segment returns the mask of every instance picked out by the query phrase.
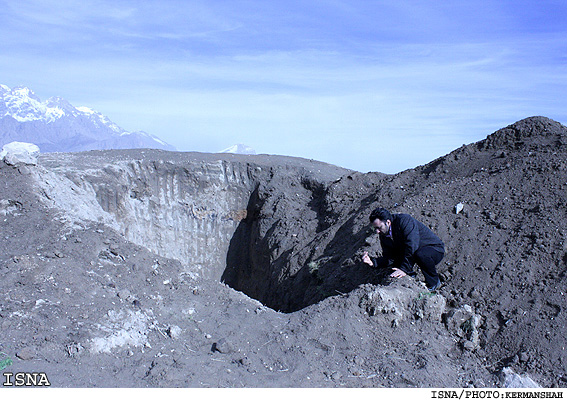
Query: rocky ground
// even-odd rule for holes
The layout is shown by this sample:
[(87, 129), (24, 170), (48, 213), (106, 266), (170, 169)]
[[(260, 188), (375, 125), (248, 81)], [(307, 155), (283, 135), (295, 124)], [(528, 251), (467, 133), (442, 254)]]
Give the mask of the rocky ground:
[[(36, 164), (0, 161), (0, 364), (3, 372), (45, 372), (52, 386), (65, 387), (491, 387), (523, 385), (550, 387), (567, 387), (566, 315), (564, 294), (567, 290), (567, 128), (544, 117), (523, 120), (427, 164), (395, 175), (353, 172), (315, 162), (271, 156), (242, 157), (147, 151), (145, 155), (133, 151), (42, 155)], [(377, 239), (368, 226), (368, 213), (377, 206), (411, 214), (434, 229), (446, 243), (447, 254), (440, 267), (445, 284), (438, 293), (428, 293), (419, 279), (392, 280), (383, 273), (371, 271), (359, 260), (364, 250), (379, 254)], [(194, 233), (221, 230), (215, 238), (198, 237), (199, 262), (174, 252), (186, 244), (166, 248), (182, 235), (167, 232), (182, 221), (164, 224), (181, 211), (166, 212), (174, 193), (161, 191), (160, 182), (148, 177), (143, 184), (119, 180), (116, 172), (104, 167), (121, 161), (151, 164), (157, 174), (166, 163), (176, 167), (190, 159), (204, 162), (222, 160), (247, 168), (220, 184), (212, 189), (182, 180), (171, 182), (173, 190), (184, 186), (213, 195), (246, 196), (243, 207), (220, 204), (190, 208)], [(203, 269), (203, 262), (224, 264), (220, 272)], [(148, 216), (146, 208), (152, 208), (147, 228), (138, 223)], [(226, 247), (221, 252), (211, 248), (216, 241)], [(206, 261), (211, 250), (222, 259)], [(174, 176), (195, 171), (186, 166)]]

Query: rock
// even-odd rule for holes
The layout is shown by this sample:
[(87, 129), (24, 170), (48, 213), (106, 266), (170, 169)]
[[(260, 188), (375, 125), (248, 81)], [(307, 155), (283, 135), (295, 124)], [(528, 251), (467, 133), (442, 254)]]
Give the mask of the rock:
[(234, 361), (233, 362), (240, 366), (244, 366), (246, 367), (250, 365), (251, 363), (250, 359), (246, 357), (244, 357), (239, 359), (238, 359)]
[(500, 376), (502, 387), (507, 388), (541, 388), (541, 386), (534, 381), (527, 375), (522, 376), (515, 373), (512, 369), (508, 368), (504, 368), (501, 373)]
[(481, 293), (475, 288), (474, 288), (470, 291), (469, 296), (474, 299), (479, 299), (481, 297)]
[(15, 354), (16, 357), (22, 360), (31, 360), (35, 358), (36, 356), (36, 352), (35, 348), (31, 346), (28, 346), (23, 348)]
[(179, 326), (173, 325), (174, 326), (170, 326), (167, 330), (167, 335), (173, 339), (178, 339), (180, 336), (182, 332), (182, 330)]
[(358, 356), (356, 356), (353, 358), (353, 362), (357, 365), (362, 366), (364, 363), (364, 359)]
[(338, 371), (336, 371), (332, 373), (330, 377), (333, 381), (337, 381), (341, 379), (342, 375), (342, 373)]
[(233, 352), (235, 352), (235, 350), (231, 343), (226, 340), (226, 339), (222, 338), (217, 341), (217, 342), (213, 343), (211, 350), (213, 352), (217, 352), (225, 354)]
[(117, 296), (121, 299), (131, 302), (135, 300), (134, 296), (132, 295), (128, 289), (121, 289), (117, 294)]
[(85, 349), (80, 343), (74, 342), (72, 342), (66, 345), (66, 352), (68, 356), (75, 358), (79, 356), (84, 350)]
[(412, 304), (418, 293), (410, 288), (404, 287), (402, 284), (406, 281), (402, 278), (398, 283), (387, 286), (377, 286), (363, 295), (359, 305), (364, 308), (370, 316), (381, 315), (390, 322), (395, 321), (396, 323), (404, 318), (409, 317), (410, 313), (409, 308)]
[(379, 316), (385, 320), (392, 327), (399, 327), (402, 321), (413, 318), (425, 319), (427, 321), (433, 321), (440, 322), (447, 305), (445, 297), (440, 294), (432, 294), (427, 292), (411, 277), (407, 276), (399, 279), (387, 286), (375, 286), (368, 289), (361, 298), (359, 305), (371, 316)]
[(0, 160), (4, 160), (6, 164), (15, 166), (20, 164), (27, 165), (37, 165), (37, 161), (40, 151), (39, 147), (31, 143), (17, 142), (12, 142), (5, 145), (0, 153)]
[(446, 321), (448, 330), (452, 333), (462, 338), (464, 347), (467, 340), (472, 344), (466, 344), (466, 349), (473, 350), (477, 349), (480, 345), (480, 335), (478, 329), (481, 323), (482, 317), (474, 313), (473, 309), (469, 305), (465, 305), (461, 308), (454, 309), (447, 313)]
[(446, 305), (446, 301), (445, 297), (439, 294), (432, 294), (424, 293), (417, 299), (416, 304), (414, 309), (417, 317), (427, 320), (440, 322), (445, 311)]
[(519, 356), (520, 363), (521, 362), (527, 362), (529, 359), (529, 354), (526, 352), (521, 352)]
[(458, 203), (454, 208), (454, 210), (455, 214), (459, 214), (464, 209), (464, 205), (462, 203)]
[(21, 202), (13, 200), (0, 200), (0, 215), (5, 216), (9, 215), (20, 216), (23, 208), (23, 206)]
[(471, 352), (475, 350), (475, 345), (472, 341), (466, 340), (465, 342), (464, 340), (463, 347), (464, 349)]

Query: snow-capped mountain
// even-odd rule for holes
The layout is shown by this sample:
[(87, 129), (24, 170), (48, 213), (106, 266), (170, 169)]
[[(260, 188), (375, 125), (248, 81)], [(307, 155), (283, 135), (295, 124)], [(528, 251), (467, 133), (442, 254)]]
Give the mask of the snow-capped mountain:
[(11, 89), (4, 85), (0, 85), (0, 146), (15, 141), (37, 144), (42, 152), (56, 152), (113, 149), (152, 148), (168, 150), (175, 150), (174, 147), (151, 135), (142, 131), (128, 132), (114, 123), (104, 115), (87, 107), (75, 107), (65, 100), (59, 97), (52, 97), (45, 101), (41, 101), (28, 87), (15, 87)]
[(222, 153), (245, 154), (252, 155), (256, 154), (255, 150), (248, 146), (241, 144), (237, 144), (218, 152)]

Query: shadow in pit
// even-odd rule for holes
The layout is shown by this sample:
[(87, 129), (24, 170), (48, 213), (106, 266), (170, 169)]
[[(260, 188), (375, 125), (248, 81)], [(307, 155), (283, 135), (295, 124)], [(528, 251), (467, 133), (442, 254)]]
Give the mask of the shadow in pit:
[(260, 301), (265, 305), (276, 310), (281, 310), (279, 303), (273, 297), (271, 292), (274, 287), (272, 280), (269, 241), (277, 226), (277, 222), (273, 223), (264, 237), (259, 238), (260, 226), (259, 217), (263, 202), (259, 195), (259, 187), (256, 187), (249, 200), (246, 218), (240, 221), (230, 241), (227, 253), (226, 266), (220, 280), (232, 288), (241, 292), (252, 298)]
[[(368, 245), (366, 240), (372, 232), (370, 227), (357, 228), (355, 215), (350, 218), (338, 228), (331, 241), (327, 243), (322, 254), (317, 248), (305, 259), (300, 268), (290, 268), (290, 260), (293, 250), (285, 251), (275, 260), (271, 262), (270, 237), (278, 227), (278, 220), (274, 221), (264, 236), (260, 238), (260, 213), (263, 203), (256, 188), (250, 198), (247, 208), (247, 216), (239, 224), (233, 235), (228, 248), (225, 270), (221, 278), (222, 282), (275, 310), (283, 312), (294, 312), (321, 301), (329, 296), (348, 293), (363, 284), (387, 284), (390, 280), (383, 271), (372, 269), (361, 261), (360, 251)], [(281, 276), (285, 273), (293, 275)]]
[[(265, 240), (254, 240), (253, 234), (256, 224), (252, 221), (242, 221), (239, 226), (231, 242), (227, 256), (227, 266), (221, 280), (226, 284), (236, 290), (243, 292), (248, 296), (277, 311), (289, 313), (294, 312), (321, 301), (330, 296), (348, 293), (365, 283), (380, 284), (385, 284), (386, 280), (383, 272), (374, 270), (357, 259), (352, 260), (348, 259), (341, 263), (335, 260), (321, 261), (315, 265), (309, 260), (291, 276), (285, 277), (277, 277), (280, 272), (288, 263), (292, 251), (286, 251), (275, 261), (271, 263)], [(260, 243), (263, 247), (253, 246)]]
[[(380, 250), (378, 237), (373, 241), (368, 239), (376, 233), (369, 224), (361, 227), (357, 222), (360, 217), (367, 218), (378, 201), (375, 195), (370, 195), (362, 200), (359, 208), (337, 229), (332, 238), (325, 246), (324, 250), (305, 262), (297, 273), (296, 278), (303, 278), (302, 286), (293, 300), (296, 304), (292, 311), (317, 303), (330, 296), (349, 293), (364, 284), (387, 285), (393, 282), (390, 271), (384, 268), (373, 268), (362, 262), (362, 251), (367, 250)], [(398, 205), (391, 198), (383, 197), (380, 201), (380, 205), (391, 209)], [(295, 289), (290, 293), (296, 293)]]
[[(258, 186), (251, 195), (248, 203), (246, 216), (238, 225), (230, 241), (226, 261), (226, 267), (221, 277), (221, 281), (233, 288), (242, 291), (250, 296), (250, 294), (243, 290), (250, 280), (246, 278), (252, 277), (252, 263), (253, 259), (250, 252), (253, 241), (252, 233), (257, 224), (258, 214), (261, 203), (258, 194)], [(260, 257), (255, 258), (260, 260)]]
[(316, 271), (313, 270), (313, 266), (308, 263), (301, 268), (298, 274), (304, 274), (304, 278), (311, 278), (304, 282), (303, 298), (302, 307), (314, 304), (330, 296), (349, 293), (363, 284), (380, 284), (384, 285), (390, 283), (391, 279), (388, 275), (387, 271), (378, 269), (372, 268), (362, 262), (360, 251), (369, 246), (365, 240), (373, 233), (367, 228), (363, 228), (354, 233), (354, 217), (343, 224), (337, 231), (335, 235), (317, 260), (313, 261), (318, 263)]

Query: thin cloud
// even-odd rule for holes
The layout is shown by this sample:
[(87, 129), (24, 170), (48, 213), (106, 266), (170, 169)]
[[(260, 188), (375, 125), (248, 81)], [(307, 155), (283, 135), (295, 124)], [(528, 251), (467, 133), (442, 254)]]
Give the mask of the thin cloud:
[[(481, 6), (463, 1), (430, 4), (419, 1), (388, 2), (318, 1), (309, 2), (213, 1), (112, 2), (91, 0), (83, 2), (9, 1), (0, 14), (0, 68), (7, 86), (28, 85), (41, 97), (62, 96), (74, 104), (92, 106), (129, 130), (145, 130), (184, 150), (216, 151), (236, 143), (247, 143), (260, 153), (287, 154), (317, 159), (359, 170), (393, 172), (427, 162), (465, 143), (478, 140), (494, 130), (526, 116), (542, 114), (563, 122), (566, 117), (563, 99), (567, 84), (565, 65), (567, 38), (562, 22), (566, 7), (551, 1), (532, 5), (533, 13), (520, 9), (530, 4), (504, 1)], [(388, 150), (388, 160), (377, 161), (370, 146), (379, 142)], [(541, 19), (548, 7), (554, 13), (548, 25)]]

